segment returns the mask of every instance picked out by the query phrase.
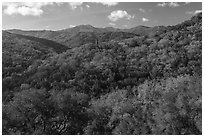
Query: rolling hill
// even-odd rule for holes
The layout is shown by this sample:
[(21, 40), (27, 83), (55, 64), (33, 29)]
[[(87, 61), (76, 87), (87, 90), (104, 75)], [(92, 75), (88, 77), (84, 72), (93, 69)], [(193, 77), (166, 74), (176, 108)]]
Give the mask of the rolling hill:
[(88, 25), (83, 25), (72, 28), (56, 31), (33, 31), (11, 30), (2, 32), (2, 123), (2, 134), (42, 135), (46, 134), (51, 135), (113, 135), (117, 134), (156, 135), (202, 135), (202, 13), (194, 16), (190, 19), (179, 24), (165, 27), (161, 26), (151, 27), (139, 26), (131, 29), (123, 30), (111, 28), (98, 28)]
[(96, 43), (97, 39), (100, 42), (106, 42), (112, 40), (121, 40), (132, 37), (137, 36), (149, 35), (149, 34), (157, 32), (159, 30), (167, 28), (165, 27), (155, 27), (139, 26), (129, 29), (119, 29), (111, 27), (101, 28), (97, 28), (90, 25), (80, 25), (75, 27), (56, 31), (45, 30), (39, 31), (26, 31), (14, 29), (12, 30), (7, 30), (7, 31), (12, 33), (30, 36), (46, 39), (50, 40), (55, 41), (70, 48), (77, 47), (84, 44), (91, 43)]

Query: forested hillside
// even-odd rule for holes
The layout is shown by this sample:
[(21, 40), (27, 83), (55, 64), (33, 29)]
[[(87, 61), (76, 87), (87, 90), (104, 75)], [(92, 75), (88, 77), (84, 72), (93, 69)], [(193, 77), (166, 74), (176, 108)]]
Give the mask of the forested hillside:
[(202, 134), (202, 12), (188, 20), (173, 26), (165, 26), (149, 27), (141, 26), (130, 29), (123, 30), (110, 28), (97, 28), (90, 26), (79, 26), (69, 29), (57, 31), (39, 31), (29, 32), (18, 30), (10, 30), (2, 32), (2, 72), (2, 92), (3, 98), (2, 109), (2, 129), (3, 134), (21, 134), (68, 135), (72, 134), (99, 135), (110, 135), (114, 134), (131, 135), (193, 135)]
[(139, 36), (148, 35), (154, 33), (158, 31), (161, 31), (166, 29), (167, 28), (163, 26), (157, 27), (153, 27), (139, 26), (129, 29), (118, 29), (110, 27), (102, 28), (97, 28), (90, 25), (81, 25), (76, 27), (55, 31), (44, 30), (42, 31), (26, 31), (14, 29), (12, 30), (8, 30), (8, 32), (29, 36), (33, 36), (33, 37), (46, 39), (50, 40), (55, 41), (62, 44), (72, 48), (81, 46), (82, 45), (91, 43), (95, 45), (96, 41), (103, 42), (107, 42), (111, 40), (121, 40), (134, 37), (135, 36)]

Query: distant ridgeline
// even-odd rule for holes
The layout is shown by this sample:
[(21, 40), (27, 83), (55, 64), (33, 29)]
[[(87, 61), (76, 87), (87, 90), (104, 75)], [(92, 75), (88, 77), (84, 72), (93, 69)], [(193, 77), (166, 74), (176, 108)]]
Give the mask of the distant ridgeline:
[(189, 20), (173, 26), (160, 26), (152, 27), (140, 26), (129, 29), (118, 29), (110, 27), (106, 28), (98, 28), (88, 25), (83, 25), (57, 31), (50, 31), (46, 30), (40, 31), (6, 30), (2, 32), (2, 134), (45, 135), (67, 135), (74, 134), (79, 135), (83, 134), (87, 135), (110, 135), (114, 134), (131, 135), (135, 134), (152, 135), (202, 135), (202, 12), (194, 16)]

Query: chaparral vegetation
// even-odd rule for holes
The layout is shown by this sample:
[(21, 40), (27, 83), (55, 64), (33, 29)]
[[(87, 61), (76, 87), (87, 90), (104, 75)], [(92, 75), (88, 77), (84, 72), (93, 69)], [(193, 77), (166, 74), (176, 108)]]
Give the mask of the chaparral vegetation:
[(42, 31), (4, 30), (2, 33), (2, 133), (7, 135), (11, 134), (32, 135), (30, 134), (63, 135), (73, 134), (104, 135), (120, 134), (125, 135), (156, 135), (177, 135), (202, 134), (202, 26), (202, 12), (194, 16), (190, 19), (174, 26), (160, 26), (152, 27), (140, 26), (130, 29), (100, 28), (96, 28), (90, 25), (82, 25), (67, 29), (56, 31), (50, 31), (46, 30)]

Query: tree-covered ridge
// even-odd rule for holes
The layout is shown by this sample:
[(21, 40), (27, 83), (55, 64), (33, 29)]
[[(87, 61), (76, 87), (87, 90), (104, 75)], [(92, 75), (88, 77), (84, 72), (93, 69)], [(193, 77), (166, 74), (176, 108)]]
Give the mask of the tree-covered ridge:
[(28, 36), (32, 36), (37, 38), (41, 38), (49, 40), (55, 41), (70, 48), (78, 47), (84, 44), (87, 44), (91, 43), (93, 44), (97, 41), (101, 43), (103, 42), (107, 42), (111, 40), (121, 40), (137, 36), (149, 35), (158, 31), (164, 30), (167, 28), (164, 26), (149, 27), (143, 26), (138, 26), (133, 28), (127, 29), (119, 29), (111, 27), (101, 28), (97, 28), (90, 25), (80, 25), (75, 27), (61, 30), (54, 31), (46, 30), (37, 30), (25, 31), (16, 29), (8, 30), (7, 31), (11, 33), (24, 35)]
[[(3, 35), (3, 76), (3, 134), (57, 134), (61, 135), (66, 134), (131, 134), (160, 134), (202, 134), (202, 87), (201, 83), (202, 75), (202, 14), (200, 13), (193, 17), (189, 20), (175, 26), (157, 27), (157, 30), (144, 35), (132, 35), (132, 33), (120, 32), (100, 32), (101, 36), (107, 35), (101, 42), (97, 35), (98, 42), (83, 42), (84, 39), (78, 39), (78, 37), (73, 37), (76, 41), (81, 42), (80, 46), (74, 46), (62, 53), (57, 54), (52, 51), (44, 50), (40, 45), (35, 45), (28, 41), (23, 41), (18, 38), (13, 37), (15, 44)], [(88, 35), (94, 40), (93, 32), (80, 32), (79, 35)], [(20, 59), (29, 59), (24, 62), (26, 65), (24, 68), (21, 61), (15, 61), (17, 54)], [(22, 66), (22, 71), (15, 70), (17, 65), (12, 62), (16, 62)], [(27, 50), (34, 54), (24, 54), (23, 50), (31, 47), (32, 50)], [(44, 55), (35, 57), (37, 50)], [(91, 25), (88, 29), (93, 29)]]

